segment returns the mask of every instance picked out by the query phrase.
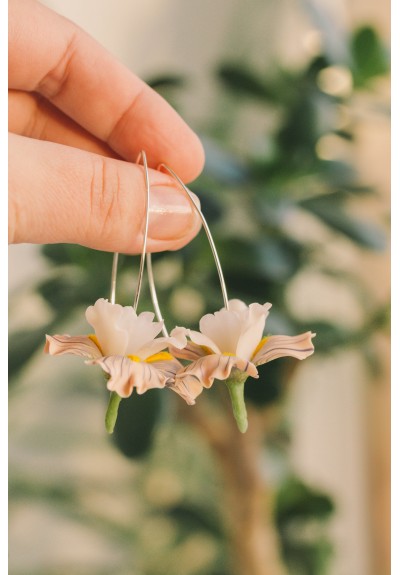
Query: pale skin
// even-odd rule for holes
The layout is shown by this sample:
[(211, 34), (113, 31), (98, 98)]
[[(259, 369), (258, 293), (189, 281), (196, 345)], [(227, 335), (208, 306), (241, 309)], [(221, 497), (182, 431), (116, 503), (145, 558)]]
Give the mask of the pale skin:
[(190, 182), (200, 174), (204, 163), (204, 152), (199, 139), (176, 112), (157, 94), (87, 34), (73, 23), (33, 0), (9, 0), (9, 243), (76, 243), (100, 250), (136, 253), (141, 251), (146, 191), (142, 166), (135, 165), (141, 150), (145, 150), (148, 160), (152, 192), (148, 246), (150, 251), (175, 250), (188, 243), (197, 233), (200, 227), (199, 219), (182, 190), (172, 177), (157, 170), (160, 163), (165, 163), (174, 169), (185, 182)]

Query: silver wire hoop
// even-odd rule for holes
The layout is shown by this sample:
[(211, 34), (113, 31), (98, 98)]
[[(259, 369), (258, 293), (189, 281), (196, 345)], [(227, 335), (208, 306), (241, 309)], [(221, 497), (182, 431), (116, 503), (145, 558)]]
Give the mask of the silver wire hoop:
[[(150, 193), (150, 184), (146, 152), (142, 150), (139, 155), (136, 163), (139, 163), (141, 158), (143, 162), (146, 191), (145, 216), (145, 223), (141, 256), (139, 270), (138, 280), (134, 299), (133, 308), (136, 313), (139, 300), (144, 272), (144, 268), (146, 256), (149, 221)], [(110, 304), (115, 304), (116, 292), (118, 261), (119, 253), (115, 252), (113, 258), (111, 277), (110, 300)]]
[[(158, 169), (163, 168), (169, 172), (176, 180), (185, 192), (192, 205), (199, 216), (208, 239), (215, 262), (220, 282), (225, 309), (229, 310), (229, 303), (226, 286), (219, 258), (212, 235), (206, 220), (203, 214), (192, 197), (188, 189), (178, 175), (171, 168), (164, 164), (160, 164)], [(151, 254), (149, 252), (146, 257), (147, 269), (151, 297), (154, 309), (158, 320), (164, 322), (159, 305), (154, 279)], [(167, 337), (168, 333), (163, 322), (163, 334)]]

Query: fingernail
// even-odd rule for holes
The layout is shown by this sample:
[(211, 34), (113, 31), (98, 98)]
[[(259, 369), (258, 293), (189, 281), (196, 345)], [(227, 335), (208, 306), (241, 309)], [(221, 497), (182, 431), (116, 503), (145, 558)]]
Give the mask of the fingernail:
[[(198, 223), (199, 217), (194, 207), (184, 191), (178, 189), (173, 186), (158, 186), (156, 185), (151, 187), (150, 203), (149, 210), (149, 237), (156, 240), (178, 240), (188, 234)], [(196, 203), (200, 208), (200, 201), (196, 195), (190, 192), (193, 199)]]

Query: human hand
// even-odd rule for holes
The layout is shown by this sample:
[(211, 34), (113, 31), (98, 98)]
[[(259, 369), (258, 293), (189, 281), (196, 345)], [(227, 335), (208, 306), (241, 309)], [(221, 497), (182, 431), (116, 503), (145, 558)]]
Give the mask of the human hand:
[(203, 168), (204, 154), (200, 141), (173, 109), (157, 94), (113, 57), (93, 39), (73, 23), (48, 9), (34, 0), (9, 0), (9, 173), (9, 238), (11, 243), (77, 243), (100, 250), (136, 253), (140, 251), (145, 211), (145, 187), (143, 167), (134, 164), (141, 150), (146, 150), (149, 168), (151, 191), (148, 249), (154, 251), (177, 249), (190, 241), (199, 230), (200, 222), (185, 194), (172, 177), (155, 169), (162, 161), (171, 166), (185, 182), (193, 180)]

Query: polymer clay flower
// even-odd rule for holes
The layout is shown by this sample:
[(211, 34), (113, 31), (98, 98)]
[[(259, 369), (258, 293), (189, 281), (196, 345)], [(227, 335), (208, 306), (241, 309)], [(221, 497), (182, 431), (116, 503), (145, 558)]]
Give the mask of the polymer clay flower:
[(138, 394), (142, 394), (151, 388), (162, 388), (173, 379), (176, 373), (183, 366), (172, 355), (164, 350), (171, 345), (178, 348), (185, 344), (185, 337), (156, 337), (162, 329), (162, 322), (153, 322), (154, 314), (150, 312), (143, 312), (137, 315), (132, 307), (113, 304), (104, 299), (98, 299), (94, 305), (87, 308), (86, 319), (96, 333), (86, 336), (46, 335), (45, 352), (51, 355), (73, 354), (88, 358), (86, 363), (92, 365), (98, 364), (109, 376), (107, 388), (122, 398), (130, 397), (135, 387)]
[[(248, 376), (259, 378), (257, 366), (284, 356), (291, 356), (301, 360), (312, 354), (314, 349), (311, 339), (315, 334), (308, 332), (295, 336), (274, 336), (262, 337), (271, 304), (263, 304), (253, 303), (248, 306), (242, 301), (235, 299), (229, 301), (229, 310), (224, 308), (213, 314), (206, 314), (200, 321), (200, 331), (194, 331), (179, 326), (170, 333), (181, 341), (182, 336), (191, 338), (183, 349), (177, 349), (172, 346), (170, 350), (176, 357), (192, 361), (189, 365), (176, 374), (175, 381), (169, 387), (185, 399), (188, 404), (193, 405), (197, 396), (206, 388), (210, 388), (215, 379), (223, 380), (227, 383), (235, 412), (234, 400), (232, 393), (236, 395), (235, 403), (240, 400), (239, 395), (243, 396), (243, 385)], [(247, 417), (242, 426), (247, 428)]]

